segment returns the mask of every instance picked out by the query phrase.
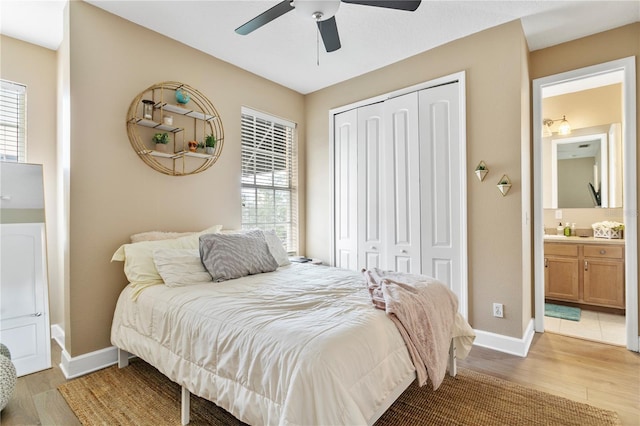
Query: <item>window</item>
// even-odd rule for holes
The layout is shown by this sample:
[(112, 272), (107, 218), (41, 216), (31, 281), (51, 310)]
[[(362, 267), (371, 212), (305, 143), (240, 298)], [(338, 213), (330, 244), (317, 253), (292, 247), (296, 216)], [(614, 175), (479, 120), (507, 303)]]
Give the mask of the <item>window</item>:
[(243, 107), (241, 122), (242, 168), (242, 229), (258, 228), (265, 230), (275, 230), (289, 253), (297, 253), (297, 158), (295, 134), (296, 124)]
[(0, 161), (22, 162), (26, 162), (26, 86), (0, 79)]

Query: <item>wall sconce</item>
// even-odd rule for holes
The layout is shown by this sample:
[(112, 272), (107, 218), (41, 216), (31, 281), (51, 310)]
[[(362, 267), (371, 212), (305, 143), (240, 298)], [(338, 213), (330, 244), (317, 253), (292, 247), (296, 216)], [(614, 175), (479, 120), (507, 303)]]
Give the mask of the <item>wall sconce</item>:
[(488, 174), (489, 170), (486, 165), (484, 161), (480, 161), (478, 165), (476, 167), (474, 171), (479, 181), (482, 182), (487, 174)]
[(497, 187), (504, 197), (505, 196), (506, 196), (510, 189), (512, 185), (510, 180), (508, 176), (504, 174), (497, 184)]
[(552, 136), (551, 126), (556, 122), (560, 121), (560, 125), (558, 127), (558, 134), (563, 136), (571, 134), (571, 127), (569, 123), (566, 119), (566, 117), (564, 114), (562, 119), (546, 119), (548, 118), (543, 119), (543, 127), (542, 136), (545, 137)]

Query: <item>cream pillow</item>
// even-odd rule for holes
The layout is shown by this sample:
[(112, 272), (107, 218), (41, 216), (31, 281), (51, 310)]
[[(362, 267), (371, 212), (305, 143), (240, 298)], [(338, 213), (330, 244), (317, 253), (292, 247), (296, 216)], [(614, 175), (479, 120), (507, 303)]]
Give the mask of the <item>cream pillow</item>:
[(208, 282), (212, 282), (212, 277), (207, 271), (202, 263), (198, 249), (161, 249), (153, 251), (153, 259), (157, 270), (166, 285), (170, 287), (180, 287)]
[(268, 231), (263, 231), (267, 244), (272, 255), (275, 259), (279, 266), (285, 266), (290, 264), (288, 254), (285, 249), (281, 240), (276, 234), (274, 230), (270, 230)]
[(181, 237), (195, 234), (197, 232), (172, 232), (154, 231), (146, 232), (130, 235), (130, 243), (135, 243), (145, 241), (155, 241), (160, 240), (173, 239)]
[(187, 236), (174, 239), (151, 241), (147, 241), (122, 245), (114, 254), (111, 261), (125, 261), (124, 270), (127, 280), (135, 286), (142, 287), (163, 283), (162, 277), (159, 275), (154, 263), (153, 256), (154, 250), (163, 249), (199, 249), (199, 236), (201, 235), (217, 233), (222, 227), (221, 225), (216, 225), (203, 231)]

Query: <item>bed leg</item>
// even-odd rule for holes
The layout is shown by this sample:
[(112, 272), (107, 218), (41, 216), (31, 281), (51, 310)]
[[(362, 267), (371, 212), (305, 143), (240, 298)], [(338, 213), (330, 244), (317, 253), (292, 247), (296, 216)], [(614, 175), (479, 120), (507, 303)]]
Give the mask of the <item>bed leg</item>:
[(181, 399), (181, 419), (182, 425), (187, 425), (190, 421), (190, 393), (188, 389), (184, 386), (182, 386)]
[(121, 368), (127, 367), (129, 363), (129, 356), (130, 354), (128, 352), (118, 348), (118, 367)]
[(449, 355), (449, 375), (453, 377), (455, 377), (457, 373), (457, 365), (456, 348), (454, 340), (452, 339), (450, 344)]

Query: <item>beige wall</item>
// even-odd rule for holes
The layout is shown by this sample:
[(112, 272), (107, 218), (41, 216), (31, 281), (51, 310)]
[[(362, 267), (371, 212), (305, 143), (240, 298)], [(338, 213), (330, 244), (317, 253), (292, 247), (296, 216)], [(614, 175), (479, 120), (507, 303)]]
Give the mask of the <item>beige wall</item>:
[(27, 163), (43, 164), (45, 197), (50, 308), (50, 320), (52, 324), (64, 324), (64, 293), (63, 282), (59, 280), (58, 266), (57, 233), (56, 170), (57, 166), (56, 153), (56, 120), (57, 116), (56, 71), (56, 52), (51, 50), (5, 36), (0, 36), (1, 67), (0, 72), (1, 78), (27, 85)]
[[(530, 256), (523, 250), (523, 190), (521, 174), (525, 169), (525, 188), (529, 187), (528, 161), (523, 169), (521, 152), (529, 153), (529, 87), (526, 46), (520, 23), (516, 21), (456, 41), (356, 78), (310, 94), (306, 98), (307, 150), (307, 256), (330, 259), (331, 199), (331, 186), (329, 110), (341, 106), (457, 72), (466, 70), (467, 132), (467, 152), (469, 291), (469, 319), (474, 328), (519, 338), (523, 336), (523, 325), (531, 319), (529, 299), (531, 292), (531, 273), (523, 280), (523, 271), (530, 269)], [(508, 196), (502, 197), (495, 185), (504, 172), (512, 179), (513, 186)], [(472, 172), (479, 160), (484, 160), (491, 172), (481, 184)], [(491, 302), (504, 303), (505, 319), (492, 318)], [(529, 199), (528, 188), (524, 198)]]
[[(637, 107), (640, 100), (640, 87), (637, 77), (640, 66), (640, 22), (622, 27), (530, 53), (530, 66), (531, 78), (535, 79), (568, 71), (627, 57), (635, 56), (636, 78), (636, 125), (640, 124), (640, 108)], [(631, 212), (621, 221), (638, 219), (637, 212)], [(637, 176), (636, 191), (640, 184), (640, 172)], [(637, 149), (637, 157), (640, 157), (640, 150)], [(640, 132), (637, 132), (637, 138), (640, 138)], [(637, 139), (635, 147), (639, 146)]]
[[(67, 328), (66, 351), (75, 356), (110, 346), (110, 326), (117, 296), (126, 283), (122, 263), (109, 263), (113, 252), (134, 233), (149, 230), (187, 231), (204, 229), (214, 223), (237, 229), (240, 225), (240, 111), (243, 104), (299, 123), (300, 156), (305, 152), (304, 97), (297, 93), (82, 2), (70, 2), (69, 40), (71, 119), (70, 148), (70, 222), (69, 323)], [(222, 117), (225, 133), (224, 150), (220, 159), (213, 167), (197, 175), (182, 177), (167, 176), (150, 169), (134, 152), (127, 137), (125, 122), (128, 105), (137, 94), (154, 83), (170, 80), (181, 81), (196, 88), (211, 100)], [(304, 207), (304, 192), (300, 200)], [(300, 169), (304, 177), (304, 163)]]

